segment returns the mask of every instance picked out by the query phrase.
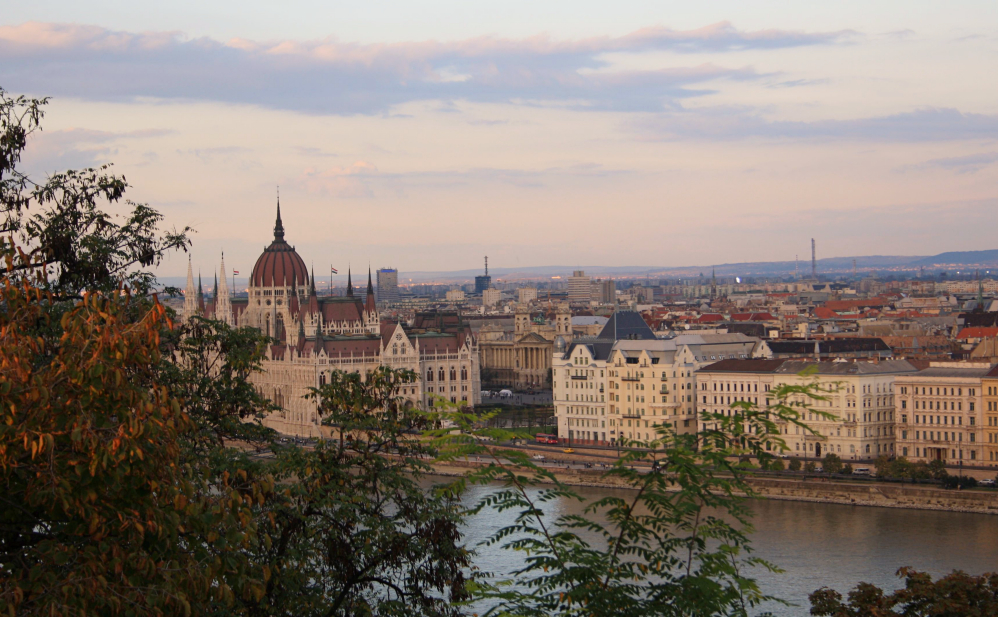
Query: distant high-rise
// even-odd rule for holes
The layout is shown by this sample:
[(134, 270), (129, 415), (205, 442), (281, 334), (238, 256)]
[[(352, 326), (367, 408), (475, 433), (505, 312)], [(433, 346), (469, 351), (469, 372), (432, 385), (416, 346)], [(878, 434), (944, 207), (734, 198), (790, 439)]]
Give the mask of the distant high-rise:
[(398, 286), (398, 273), (397, 269), (389, 268), (380, 268), (377, 272), (377, 301), (384, 304), (397, 302), (400, 300)]
[(491, 288), (491, 278), (488, 273), (488, 259), (486, 255), (485, 260), (485, 271), (484, 275), (475, 276), (475, 293), (482, 293), (486, 290)]
[(568, 294), (570, 302), (590, 302), (592, 299), (591, 277), (585, 275), (584, 271), (574, 271), (572, 276), (568, 280)]

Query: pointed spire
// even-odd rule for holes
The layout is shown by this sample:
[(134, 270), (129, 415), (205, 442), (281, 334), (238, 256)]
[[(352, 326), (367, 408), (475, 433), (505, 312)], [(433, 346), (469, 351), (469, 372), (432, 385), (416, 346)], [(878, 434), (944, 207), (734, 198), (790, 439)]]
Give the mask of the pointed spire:
[(365, 309), (368, 313), (372, 313), (376, 312), (376, 306), (370, 266), (369, 267), (366, 302)]
[(205, 313), (205, 306), (201, 275), (199, 271), (198, 281), (197, 296), (197, 308), (199, 314), (204, 315)]
[(275, 226), (274, 231), (274, 242), (284, 242), (284, 229), (281, 217), (279, 195), (279, 189), (278, 187), (277, 206), (277, 214)]
[(348, 275), (347, 290), (346, 294), (349, 298), (354, 296), (352, 284), (351, 271), (348, 264)]
[(309, 292), (309, 296), (316, 296), (315, 278), (314, 267), (314, 262), (312, 265)]
[(220, 273), (221, 277), (220, 282), (215, 292), (215, 319), (233, 326), (233, 321), (230, 296), (227, 281), (228, 272), (225, 266), (223, 251), (220, 267)]
[(188, 273), (184, 301), (184, 314), (185, 318), (191, 318), (197, 313), (197, 292), (194, 283), (191, 259), (189, 258)]

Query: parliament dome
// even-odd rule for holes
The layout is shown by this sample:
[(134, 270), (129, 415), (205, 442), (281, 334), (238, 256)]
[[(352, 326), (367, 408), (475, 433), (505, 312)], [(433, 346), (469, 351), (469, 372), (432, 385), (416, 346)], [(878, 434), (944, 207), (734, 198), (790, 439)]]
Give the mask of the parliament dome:
[(276, 224), (274, 230), (274, 240), (264, 251), (255, 264), (250, 277), (250, 285), (256, 287), (290, 287), (294, 285), (305, 287), (308, 285), (308, 271), (305, 263), (292, 246), (287, 243), (284, 238), (284, 230), (280, 213), (280, 207), (278, 202)]

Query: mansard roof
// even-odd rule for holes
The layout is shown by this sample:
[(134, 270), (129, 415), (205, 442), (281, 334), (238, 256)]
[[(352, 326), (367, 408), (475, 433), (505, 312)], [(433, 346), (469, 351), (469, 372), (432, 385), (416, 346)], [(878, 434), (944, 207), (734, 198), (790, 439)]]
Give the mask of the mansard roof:
[(598, 338), (614, 340), (633, 339), (655, 339), (656, 335), (637, 311), (627, 311), (617, 311), (613, 313), (600, 333)]

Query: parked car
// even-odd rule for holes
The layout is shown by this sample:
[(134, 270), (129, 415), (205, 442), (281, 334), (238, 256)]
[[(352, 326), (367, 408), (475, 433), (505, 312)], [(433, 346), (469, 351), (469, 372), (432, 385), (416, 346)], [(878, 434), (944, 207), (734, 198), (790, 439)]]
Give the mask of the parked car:
[(536, 454), (532, 456), (532, 459), (539, 461), (547, 460), (545, 456), (540, 454)]
[(571, 454), (575, 452), (574, 449), (570, 448), (565, 448), (563, 451), (564, 453)]
[(866, 467), (858, 467), (853, 470), (853, 475), (868, 476), (872, 475), (870, 468)]
[(996, 483), (995, 479), (985, 479), (978, 481), (978, 486), (990, 487), (995, 487)]

